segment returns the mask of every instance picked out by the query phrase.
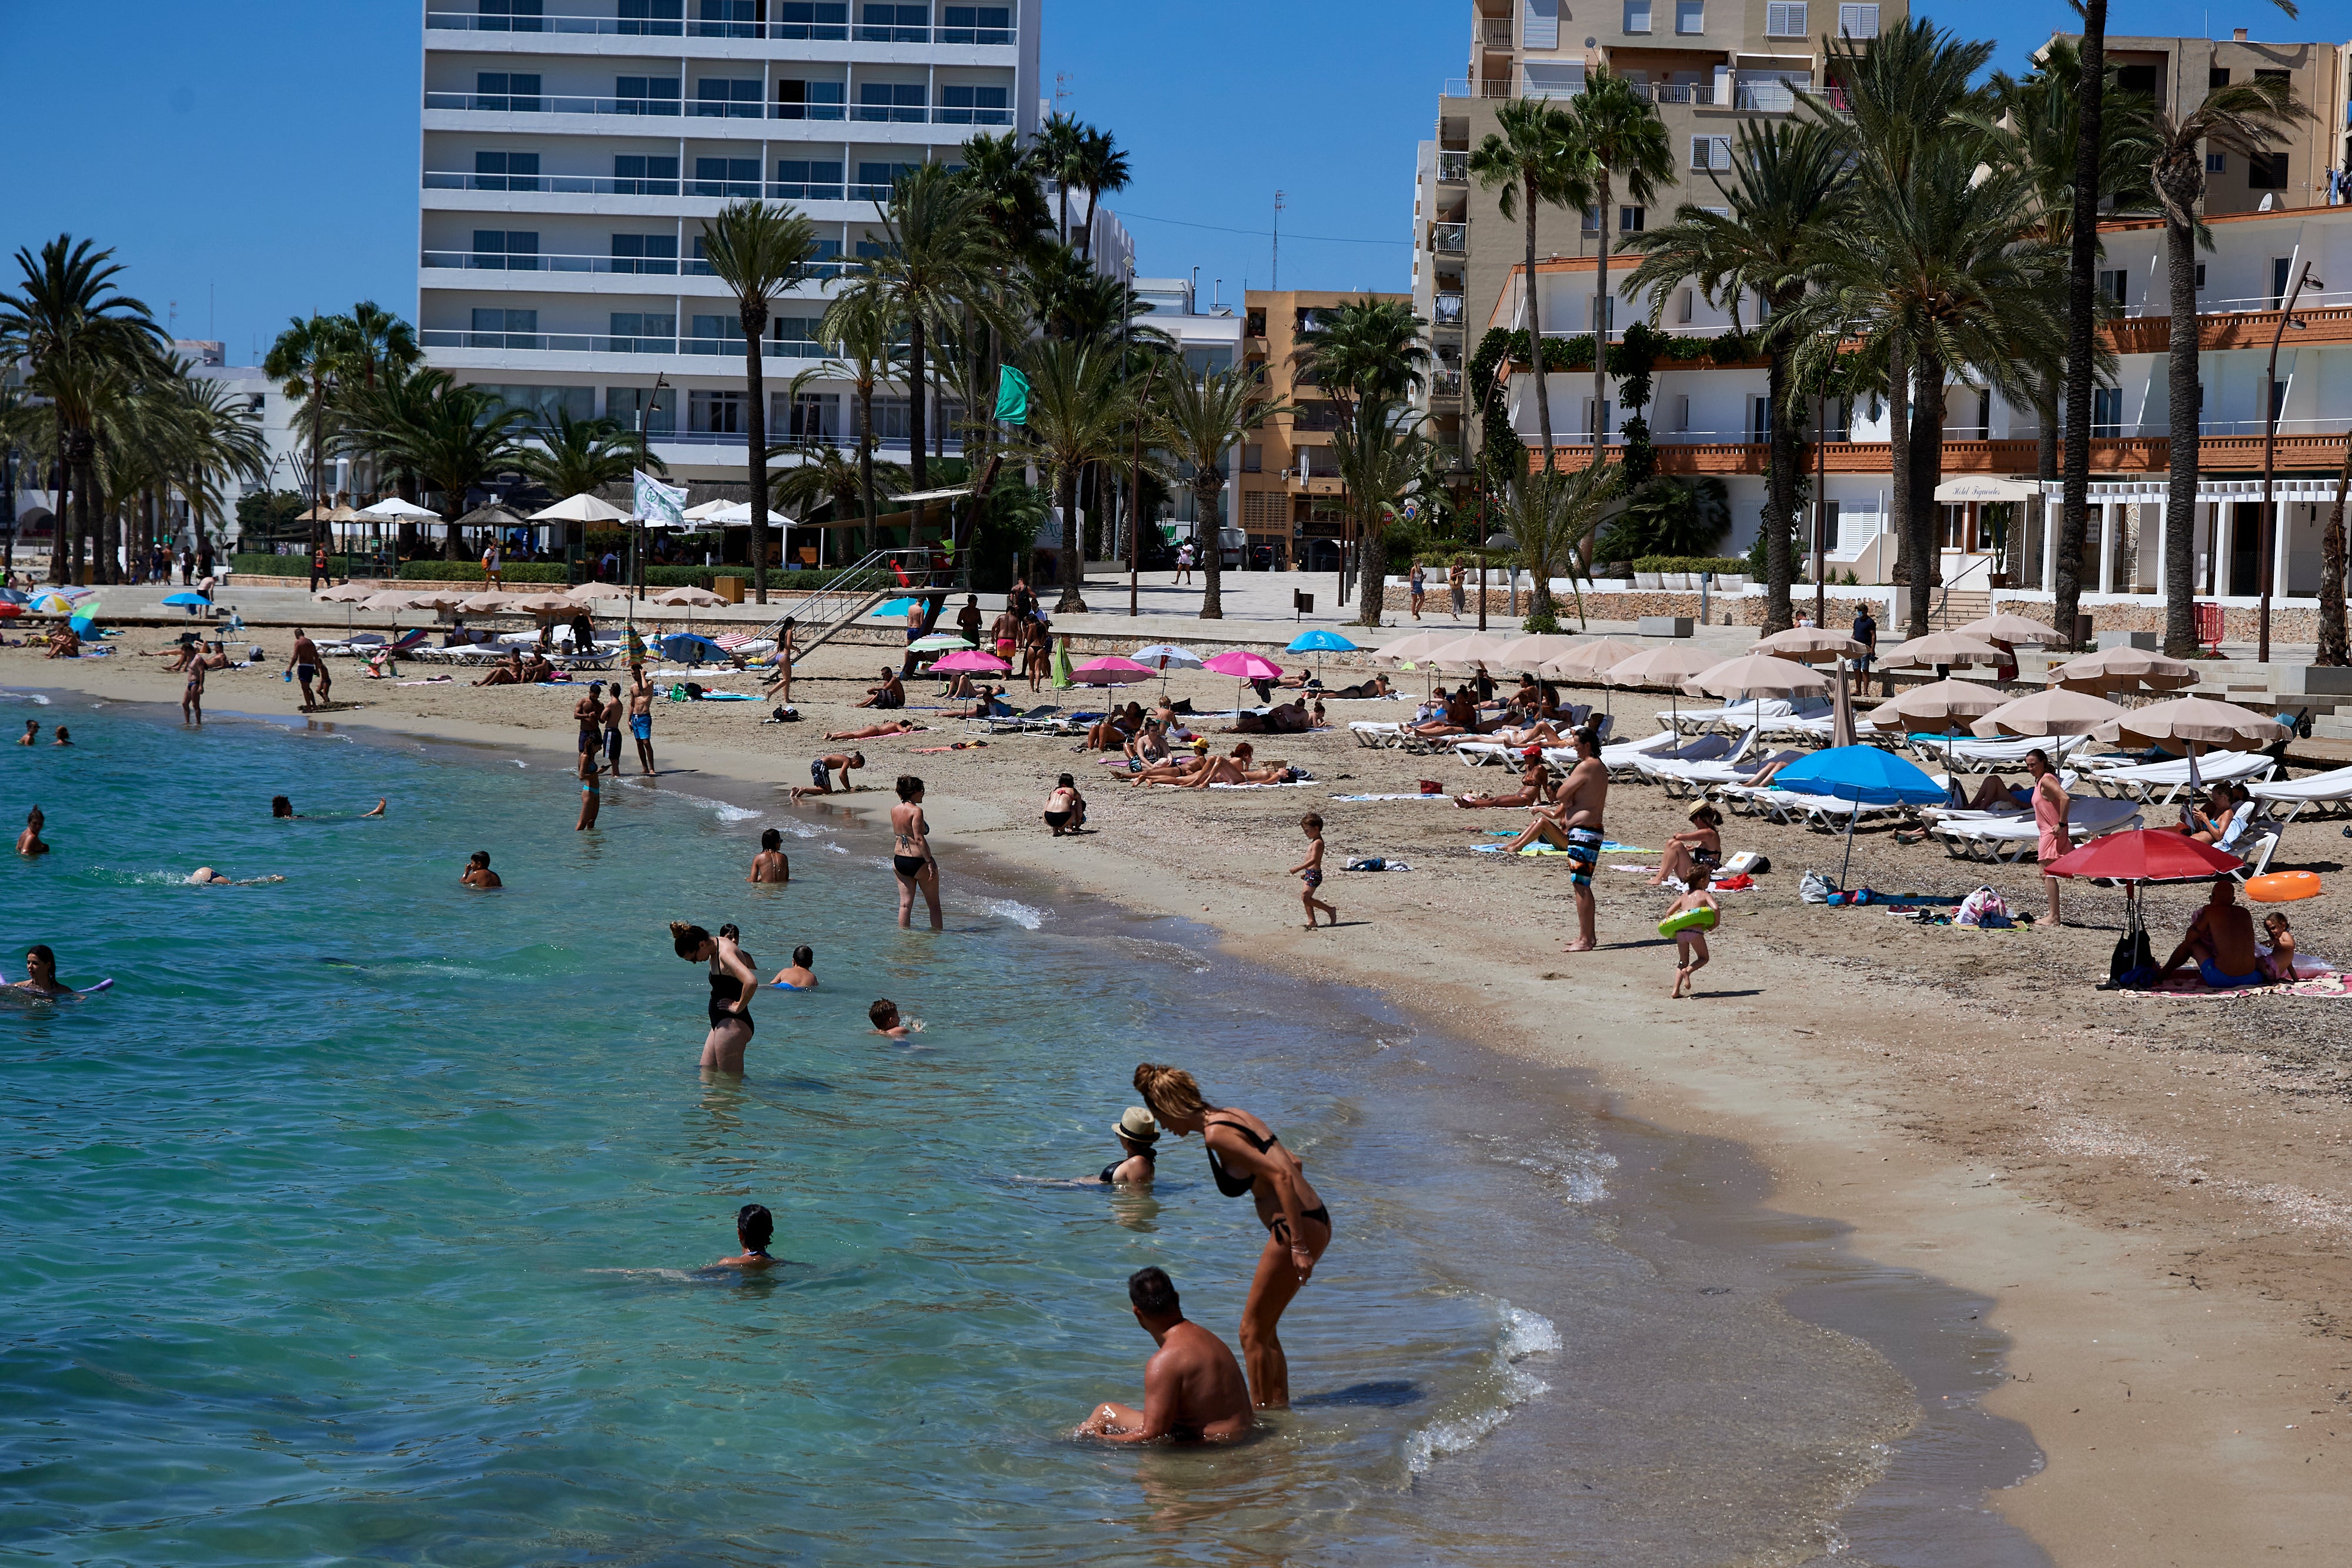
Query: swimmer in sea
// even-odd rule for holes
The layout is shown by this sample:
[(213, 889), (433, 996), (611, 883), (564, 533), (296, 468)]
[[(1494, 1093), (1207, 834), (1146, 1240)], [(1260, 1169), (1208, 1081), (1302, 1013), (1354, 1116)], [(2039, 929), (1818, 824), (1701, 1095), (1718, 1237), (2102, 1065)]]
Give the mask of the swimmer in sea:
[(72, 745), (68, 727), (61, 724), (55, 727), (52, 746), (64, 747)]
[(1133, 1315), (1160, 1346), (1145, 1367), (1145, 1406), (1139, 1410), (1108, 1400), (1097, 1406), (1074, 1436), (1127, 1444), (1165, 1440), (1186, 1443), (1232, 1440), (1247, 1434), (1254, 1425), (1247, 1386), (1229, 1348), (1212, 1333), (1182, 1316), (1180, 1296), (1166, 1272), (1156, 1267), (1147, 1267), (1129, 1276), (1129, 1293)]
[(486, 889), (503, 888), (502, 879), (490, 868), (490, 856), (488, 851), (477, 851), (470, 855), (466, 870), (461, 874), (461, 884), (470, 888)]
[(791, 964), (780, 972), (769, 984), (772, 987), (799, 991), (814, 990), (819, 983), (813, 972), (814, 951), (812, 947), (804, 945), (793, 948)]
[(36, 945), (27, 949), (25, 957), (28, 978), (16, 983), (10, 988), (40, 996), (52, 997), (72, 994), (73, 988), (58, 983), (55, 955), (47, 945)]
[[(274, 819), (295, 820), (348, 820), (333, 817), (312, 819), (293, 810), (289, 797), (280, 795), (271, 798), (271, 814)], [(375, 818), (386, 815), (386, 800), (380, 798), (374, 807), (367, 811), (358, 814), (358, 818)]]
[(38, 744), (39, 722), (35, 719), (26, 719), (25, 731), (16, 743), (21, 746), (31, 747)]
[(740, 947), (734, 925), (722, 925), (717, 937), (699, 926), (674, 921), (670, 925), (674, 949), (681, 960), (709, 963), (708, 1032), (698, 1064), (704, 1070), (740, 1073), (743, 1071), (743, 1057), (756, 1028), (748, 1011), (751, 994), (759, 988), (754, 959)]
[(1154, 1146), (1160, 1135), (1157, 1121), (1146, 1107), (1129, 1107), (1112, 1129), (1122, 1149), (1122, 1157), (1103, 1168), (1098, 1179), (1105, 1186), (1122, 1185), (1150, 1186), (1156, 1173)]
[(780, 830), (771, 828), (761, 833), (760, 852), (753, 858), (747, 881), (756, 883), (788, 883), (790, 879), (788, 857), (781, 851), (782, 836)]
[(41, 839), (40, 835), (46, 818), (38, 807), (35, 806), (26, 813), (26, 826), (19, 834), (16, 847), (18, 855), (29, 858), (48, 853), (51, 848)]
[(896, 1003), (887, 998), (878, 998), (869, 1006), (869, 1020), (874, 1027), (872, 1032), (903, 1041), (911, 1032), (919, 1031), (923, 1028), (920, 1020), (903, 1019)]
[(743, 1251), (738, 1255), (721, 1259), (709, 1267), (715, 1270), (760, 1270), (773, 1267), (781, 1260), (773, 1257), (769, 1250), (774, 1229), (772, 1216), (765, 1206), (747, 1203), (740, 1208), (736, 1219), (737, 1237)]
[(286, 879), (281, 873), (240, 881), (230, 877), (212, 867), (205, 866), (199, 868), (187, 878), (190, 885), (258, 885), (282, 882)]

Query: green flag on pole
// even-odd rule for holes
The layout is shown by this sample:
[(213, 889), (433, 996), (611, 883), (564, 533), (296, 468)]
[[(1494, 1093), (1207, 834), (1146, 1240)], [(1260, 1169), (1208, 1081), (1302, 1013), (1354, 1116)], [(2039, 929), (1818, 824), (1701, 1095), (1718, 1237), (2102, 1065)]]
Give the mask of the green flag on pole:
[(994, 416), (997, 421), (1015, 424), (1026, 424), (1030, 383), (1022, 371), (1008, 365), (1001, 368), (999, 392)]

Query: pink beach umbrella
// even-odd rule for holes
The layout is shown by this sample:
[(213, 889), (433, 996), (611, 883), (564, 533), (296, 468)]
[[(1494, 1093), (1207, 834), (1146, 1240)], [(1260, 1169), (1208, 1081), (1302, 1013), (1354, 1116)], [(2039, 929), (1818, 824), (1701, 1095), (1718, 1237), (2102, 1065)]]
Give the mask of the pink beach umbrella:
[(1155, 673), (1147, 666), (1119, 655), (1108, 655), (1076, 667), (1072, 673), (1076, 684), (1089, 685), (1121, 685), (1151, 679)]
[(1007, 673), (1011, 667), (1007, 663), (977, 649), (968, 648), (948, 653), (933, 663), (929, 667), (933, 671), (944, 672)]
[[(1233, 649), (1206, 660), (1203, 668), (1215, 673), (1231, 676), (1239, 682), (1278, 679), (1282, 674), (1279, 667), (1263, 656), (1245, 649)], [(1240, 710), (1239, 694), (1237, 689), (1235, 712)]]

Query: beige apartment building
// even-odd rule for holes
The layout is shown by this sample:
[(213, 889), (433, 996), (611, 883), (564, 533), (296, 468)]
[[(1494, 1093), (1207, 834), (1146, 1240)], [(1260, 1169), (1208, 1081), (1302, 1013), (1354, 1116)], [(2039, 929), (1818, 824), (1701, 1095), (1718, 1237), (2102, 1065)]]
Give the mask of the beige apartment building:
[[(2347, 135), (2347, 101), (2352, 99), (2352, 46), (2321, 42), (2277, 43), (2251, 40), (2248, 28), (2239, 27), (2229, 39), (2108, 36), (2105, 45), (2119, 87), (2152, 97), (2158, 108), (2177, 119), (2194, 110), (2212, 88), (2269, 77), (2285, 78), (2311, 114), (2278, 149), (2257, 160), (2209, 152), (2206, 209), (2210, 215), (2330, 205), (2346, 201), (2352, 192), (2339, 188), (2339, 172), (2352, 165), (2352, 135)], [(2079, 36), (2060, 35), (2079, 45)]]
[(1336, 570), (1344, 530), (1339, 510), (1339, 486), (1328, 452), (1339, 423), (1339, 405), (1292, 362), (1301, 333), (1321, 310), (1366, 298), (1406, 303), (1409, 295), (1331, 290), (1246, 291), (1242, 360), (1275, 403), (1296, 405), (1296, 412), (1270, 418), (1243, 449), (1233, 521), (1249, 536), (1244, 566)]
[[(1903, 0), (1855, 5), (1836, 0), (1603, 0), (1571, 10), (1556, 0), (1472, 0), (1466, 76), (1441, 88), (1435, 138), (1421, 145), (1415, 205), (1413, 306), (1430, 322), (1434, 371), (1427, 410), (1434, 439), (1459, 447), (1467, 419), (1460, 371), (1488, 320), (1516, 314), (1495, 308), (1525, 257), (1525, 219), (1503, 220), (1496, 193), (1480, 188), (1468, 174), (1469, 154), (1496, 125), (1496, 110), (1513, 98), (1571, 98), (1599, 67), (1640, 84), (1658, 109), (1675, 152), (1678, 182), (1644, 207), (1619, 198), (1610, 226), (1612, 235), (1665, 219), (1678, 203), (1711, 196), (1708, 171), (1727, 168), (1740, 121), (1795, 112), (1798, 89), (1836, 93), (1825, 72), (1825, 38), (1868, 38), (1908, 16)], [(1592, 256), (1600, 245), (1595, 216), (1546, 208), (1538, 219), (1538, 258)], [(1546, 333), (1591, 331), (1590, 300), (1571, 321), (1544, 317)]]

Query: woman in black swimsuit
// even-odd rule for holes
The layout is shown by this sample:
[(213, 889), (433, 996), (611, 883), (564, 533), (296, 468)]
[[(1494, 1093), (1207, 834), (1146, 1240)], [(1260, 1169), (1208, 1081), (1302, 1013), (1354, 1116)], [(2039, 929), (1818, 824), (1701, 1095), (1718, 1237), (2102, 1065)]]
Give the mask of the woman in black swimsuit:
[(939, 868), (928, 841), (928, 825), (922, 808), (925, 788), (919, 777), (901, 775), (895, 784), (899, 804), (892, 808), (893, 868), (899, 892), (898, 925), (908, 928), (915, 901), (919, 894), (927, 903), (931, 930), (943, 928), (939, 890)]
[(755, 960), (740, 947), (736, 925), (723, 925), (717, 938), (698, 925), (674, 922), (670, 925), (676, 952), (683, 960), (709, 963), (709, 997), (708, 1003), (709, 1030), (698, 1065), (705, 1070), (741, 1074), (745, 1051), (755, 1031), (748, 1003), (759, 986)]
[(1307, 1281), (1333, 1237), (1328, 1210), (1304, 1176), (1301, 1163), (1262, 1120), (1243, 1110), (1209, 1104), (1189, 1071), (1146, 1062), (1135, 1070), (1133, 1084), (1163, 1128), (1176, 1136), (1202, 1133), (1218, 1190), (1226, 1197), (1252, 1196), (1268, 1233), (1243, 1312), (1239, 1332), (1253, 1403), (1261, 1409), (1288, 1407), (1287, 1362), (1276, 1333), (1281, 1314)]

